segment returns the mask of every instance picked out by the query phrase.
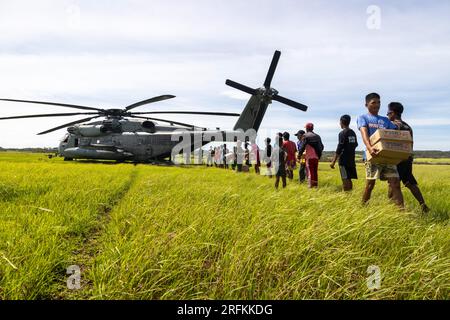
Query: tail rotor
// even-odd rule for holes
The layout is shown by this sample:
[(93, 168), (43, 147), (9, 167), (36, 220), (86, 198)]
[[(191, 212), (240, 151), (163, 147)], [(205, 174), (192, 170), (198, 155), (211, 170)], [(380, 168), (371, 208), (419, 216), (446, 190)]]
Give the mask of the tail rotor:
[(278, 64), (281, 54), (281, 52), (277, 50), (274, 54), (267, 74), (262, 88), (254, 89), (234, 81), (227, 79), (225, 84), (239, 90), (247, 93), (253, 96), (261, 96), (267, 103), (271, 103), (273, 99), (274, 100), (287, 105), (296, 109), (303, 111), (307, 111), (308, 107), (305, 105), (289, 99), (279, 95), (277, 90), (273, 89), (271, 86), (272, 80)]

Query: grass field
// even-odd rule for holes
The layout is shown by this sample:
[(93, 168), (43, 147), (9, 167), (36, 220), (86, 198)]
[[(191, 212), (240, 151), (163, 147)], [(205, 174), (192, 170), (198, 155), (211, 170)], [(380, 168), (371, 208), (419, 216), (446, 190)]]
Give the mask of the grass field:
[[(416, 165), (414, 170), (425, 198), (432, 210), (427, 216), (421, 216), (417, 203), (404, 188), (407, 211), (401, 212), (386, 200), (387, 183), (378, 182), (369, 206), (361, 206), (360, 201), (364, 182), (362, 166), (358, 167), (359, 178), (352, 193), (341, 193), (339, 173), (324, 163), (319, 168), (319, 190), (310, 190), (294, 181), (284, 190), (274, 191), (273, 181), (266, 177), (213, 168), (197, 167), (169, 167), (145, 165), (68, 162), (38, 154), (0, 153), (0, 299), (450, 299), (450, 166)], [(81, 268), (81, 290), (67, 289), (67, 269), (72, 264)], [(378, 290), (369, 290), (367, 268), (372, 265), (380, 267), (381, 283)]]

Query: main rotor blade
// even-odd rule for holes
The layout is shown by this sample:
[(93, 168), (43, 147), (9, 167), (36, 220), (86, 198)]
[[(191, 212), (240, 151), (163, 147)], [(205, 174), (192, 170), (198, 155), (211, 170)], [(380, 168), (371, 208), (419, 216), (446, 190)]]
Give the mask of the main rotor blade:
[(188, 114), (207, 115), (227, 116), (240, 116), (240, 114), (239, 113), (235, 113), (215, 112), (204, 112), (184, 111), (152, 111), (150, 112), (134, 112), (130, 113), (133, 115), (140, 114)]
[(29, 118), (47, 117), (64, 116), (84, 115), (88, 115), (97, 114), (99, 113), (90, 112), (86, 112), (88, 113), (61, 113), (47, 114), (27, 115), (20, 116), (4, 117), (0, 118), (0, 120), (16, 119)]
[(272, 98), (272, 100), (274, 100), (290, 106), (302, 111), (307, 111), (307, 106), (302, 104), (286, 98), (278, 95), (274, 95)]
[(82, 119), (68, 123), (62, 125), (45, 131), (38, 133), (38, 135), (41, 135), (54, 131), (76, 124), (88, 121), (93, 119), (96, 118), (100, 117), (99, 115), (97, 116), (91, 117)]
[(280, 51), (275, 51), (272, 61), (270, 66), (264, 83), (264, 87), (268, 89), (269, 88), (270, 88), (273, 77), (279, 60), (281, 53)]
[(175, 124), (187, 127), (191, 127), (192, 128), (197, 127), (193, 125), (180, 122), (173, 121), (169, 120), (160, 119), (158, 118), (144, 117), (131, 115), (130, 117), (134, 118), (138, 118), (143, 119), (152, 120), (164, 122)]
[(26, 100), (6, 99), (0, 99), (0, 100), (4, 101), (17, 102), (32, 103), (39, 104), (52, 105), (66, 107), (74, 108), (79, 109), (90, 110), (101, 111), (105, 111), (102, 109), (84, 106), (68, 104), (58, 103), (49, 102), (37, 101)]
[(162, 96), (158, 96), (148, 99), (135, 103), (126, 107), (125, 110), (127, 110), (127, 111), (140, 106), (147, 104), (165, 100), (170, 99), (176, 97), (173, 95), (160, 95)]
[(227, 79), (225, 83), (225, 84), (234, 88), (245, 92), (251, 95), (253, 95), (257, 94), (257, 90), (254, 89), (241, 84), (228, 79)]

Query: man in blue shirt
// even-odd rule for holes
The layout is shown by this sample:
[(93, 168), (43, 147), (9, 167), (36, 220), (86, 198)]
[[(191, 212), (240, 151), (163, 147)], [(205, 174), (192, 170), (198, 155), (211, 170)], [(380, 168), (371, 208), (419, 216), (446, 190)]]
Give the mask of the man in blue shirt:
[[(358, 117), (357, 122), (357, 126), (361, 133), (362, 139), (366, 147), (366, 152), (370, 154), (372, 157), (376, 157), (379, 151), (375, 148), (373, 148), (370, 142), (370, 137), (378, 129), (397, 129), (397, 126), (391, 122), (387, 117), (380, 116), (378, 115), (380, 108), (380, 96), (376, 93), (371, 93), (366, 96), (366, 101), (365, 105), (368, 109), (368, 113)], [(399, 174), (395, 165), (383, 164), (374, 164), (368, 161), (365, 161), (366, 175), (366, 185), (362, 200), (364, 204), (369, 200), (377, 179), (383, 180), (387, 180), (392, 194), (392, 198), (399, 207), (403, 208), (404, 206), (403, 196), (401, 192)]]

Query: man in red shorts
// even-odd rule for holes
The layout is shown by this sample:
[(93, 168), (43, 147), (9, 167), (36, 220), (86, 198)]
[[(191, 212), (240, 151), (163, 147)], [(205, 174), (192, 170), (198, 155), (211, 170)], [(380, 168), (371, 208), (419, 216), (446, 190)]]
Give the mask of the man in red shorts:
[(305, 126), (306, 132), (304, 135), (304, 144), (298, 154), (302, 154), (306, 150), (305, 158), (306, 160), (306, 165), (308, 172), (308, 177), (309, 187), (314, 188), (318, 186), (318, 164), (322, 154), (324, 148), (323, 144), (319, 135), (313, 132), (315, 126), (311, 123), (307, 123)]

